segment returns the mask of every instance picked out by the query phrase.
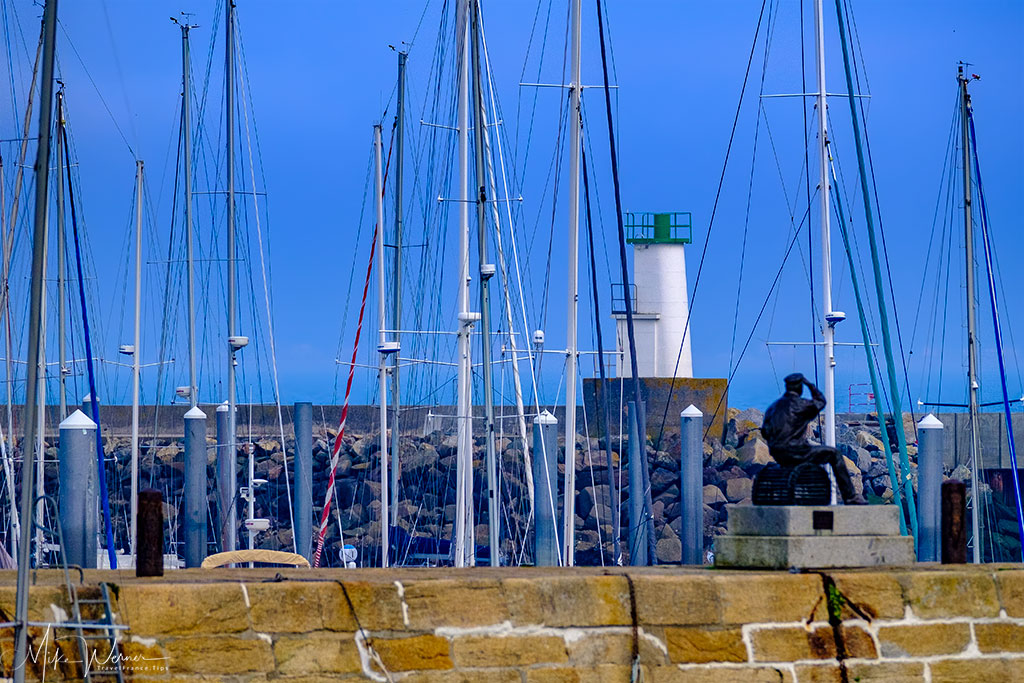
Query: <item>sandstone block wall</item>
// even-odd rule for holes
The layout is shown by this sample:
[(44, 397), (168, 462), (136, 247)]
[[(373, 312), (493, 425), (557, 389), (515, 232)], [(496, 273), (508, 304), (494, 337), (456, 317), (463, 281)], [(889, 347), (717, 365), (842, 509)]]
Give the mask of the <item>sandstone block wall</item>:
[[(649, 683), (724, 681), (801, 683), (825, 681), (1024, 681), (1024, 570), (1020, 565), (974, 567), (837, 571), (801, 574), (668, 568), (543, 570), (290, 570), (279, 575), (273, 570), (182, 570), (160, 579), (137, 580), (127, 572), (87, 572), (83, 593), (95, 593), (99, 580), (112, 585), (117, 621), (130, 627), (121, 637), (122, 657), (133, 681), (507, 681), (519, 683), (629, 681), (634, 660)], [(76, 643), (66, 632), (49, 633), (40, 626), (31, 633), (36, 660), (30, 667), (36, 680), (73, 680), (81, 676)], [(53, 620), (71, 612), (56, 572), (42, 572), (31, 597), (32, 620)], [(0, 575), (0, 611), (13, 614), (13, 572)], [(6, 629), (1, 651), (5, 676), (10, 674), (12, 661), (11, 629)], [(93, 666), (104, 667), (105, 648), (99, 644)]]

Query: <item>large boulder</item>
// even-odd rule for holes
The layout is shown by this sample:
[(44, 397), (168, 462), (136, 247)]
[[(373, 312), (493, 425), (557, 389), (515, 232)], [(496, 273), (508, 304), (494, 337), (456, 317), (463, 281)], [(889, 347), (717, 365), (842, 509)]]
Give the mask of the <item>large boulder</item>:
[(736, 454), (741, 466), (745, 469), (756, 466), (762, 467), (773, 462), (767, 443), (758, 437), (753, 439), (749, 439), (737, 450)]
[(734, 478), (727, 480), (725, 495), (727, 499), (730, 503), (737, 503), (747, 498), (751, 497), (753, 480), (748, 478)]
[(703, 488), (703, 503), (706, 505), (712, 505), (726, 503), (727, 499), (719, 487), (712, 485), (705, 485)]
[(659, 563), (676, 563), (680, 562), (682, 555), (682, 548), (680, 539), (670, 525), (665, 525), (662, 531), (661, 537), (656, 544), (655, 554)]

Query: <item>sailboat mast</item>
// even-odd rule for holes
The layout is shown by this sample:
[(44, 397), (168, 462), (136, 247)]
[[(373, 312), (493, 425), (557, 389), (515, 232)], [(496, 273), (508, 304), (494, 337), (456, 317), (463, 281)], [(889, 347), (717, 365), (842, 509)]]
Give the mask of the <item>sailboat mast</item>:
[(27, 660), (28, 613), (31, 538), (34, 525), (33, 509), (35, 464), (35, 454), (31, 446), (35, 440), (36, 405), (33, 400), (38, 392), (38, 383), (34, 370), (40, 358), (42, 311), (45, 278), (46, 225), (52, 117), (55, 40), (57, 17), (57, 0), (46, 0), (43, 16), (43, 34), (44, 38), (37, 153), (35, 165), (36, 189), (30, 293), (29, 330), (26, 362), (25, 433), (23, 453), (21, 511), (21, 537), (18, 549), (18, 565), (15, 622), (17, 626), (14, 659), (14, 679), (16, 683), (24, 683)]
[(578, 267), (579, 199), (581, 142), (582, 125), (580, 104), (581, 96), (581, 0), (571, 0), (571, 72), (569, 120), (570, 126), (570, 158), (568, 244), (568, 282), (566, 374), (565, 427), (564, 451), (565, 457), (563, 515), (564, 566), (574, 566), (575, 526), (575, 454), (578, 352), (577, 347)]
[(834, 321), (830, 320), (832, 311), (832, 273), (831, 260), (829, 159), (827, 129), (827, 116), (823, 0), (815, 0), (815, 22), (817, 85), (816, 105), (818, 114), (818, 128), (820, 183), (819, 188), (821, 237), (823, 326), (822, 324), (824, 356), (824, 392), (826, 399), (824, 430), (824, 443), (828, 446), (835, 446), (836, 440), (835, 411), (835, 382)]
[(480, 9), (478, 1), (472, 3), (472, 15), (471, 20), (472, 34), (474, 129), (474, 144), (478, 238), (479, 284), (481, 312), (481, 325), (482, 369), (485, 411), (486, 472), (488, 485), (488, 521), (490, 556), (490, 567), (496, 567), (499, 563), (499, 536), (500, 522), (498, 508), (498, 490), (495, 445), (495, 431), (493, 397), (493, 377), (490, 320), (489, 280), (495, 273), (494, 265), (487, 262), (486, 214), (488, 198), (485, 162), (484, 133), (486, 125), (483, 103), (483, 87), (481, 70)]
[(141, 314), (142, 218), (143, 176), (144, 164), (143, 160), (137, 160), (136, 191), (135, 260), (135, 295), (132, 376), (132, 420), (131, 449), (130, 554), (136, 555), (139, 470), (139, 423), (140, 361)]
[[(57, 134), (57, 152), (56, 200), (57, 216), (57, 276), (58, 344), (59, 363), (58, 367), (60, 419), (62, 422), (67, 416), (66, 385), (66, 335), (65, 318), (66, 320), (65, 242), (64, 190), (63, 181), (64, 168), (63, 135)], [(57, 92), (57, 112), (58, 130), (64, 126), (63, 89)]]
[[(377, 123), (374, 127), (374, 141), (376, 161), (375, 193), (376, 199), (376, 238), (378, 277), (378, 342), (382, 349), (387, 341), (384, 261), (383, 220), (383, 163), (382, 156), (381, 125)], [(381, 537), (382, 567), (388, 567), (389, 534), (388, 487), (387, 399), (387, 356), (382, 351), (379, 355), (378, 382), (380, 395), (379, 408), (380, 413), (381, 509), (380, 517)]]
[(968, 365), (968, 382), (970, 429), (971, 484), (972, 558), (973, 563), (981, 563), (980, 512), (978, 483), (980, 450), (979, 433), (977, 363), (977, 335), (975, 295), (975, 271), (972, 208), (972, 186), (970, 152), (969, 115), (970, 99), (967, 89), (967, 81), (961, 64), (958, 68), (958, 80), (961, 98), (960, 107), (962, 130), (962, 138), (964, 206), (965, 246), (966, 267), (965, 272), (968, 332), (967, 339)]
[[(400, 346), (401, 314), (401, 285), (403, 241), (403, 194), (404, 172), (404, 110), (406, 63), (407, 53), (398, 51), (398, 87), (395, 138), (395, 200), (394, 239), (393, 306), (393, 341)], [(399, 469), (399, 408), (400, 404), (399, 359), (400, 353), (394, 353), (393, 357), (391, 383), (393, 406), (391, 452), (391, 480), (390, 484), (391, 504), (391, 524), (397, 524), (398, 483)]]
[[(233, 0), (226, 2), (227, 13), (225, 51), (225, 133), (227, 173), (227, 269), (228, 357), (227, 377), (228, 425), (227, 444), (220, 444), (227, 451), (218, 455), (229, 458), (232, 473), (236, 472), (236, 423), (237, 403), (235, 372), (237, 348), (233, 342), (236, 332), (236, 279), (237, 269), (235, 239), (236, 228), (234, 140), (235, 129), (234, 124), (234, 75), (234, 23), (235, 4)], [(221, 500), (229, 505), (231, 509), (220, 511), (227, 521), (221, 524), (222, 545), (224, 551), (236, 550), (235, 499), (235, 478), (234, 473), (229, 484), (230, 490), (221, 492)]]
[(459, 70), (458, 115), (459, 161), (459, 287), (457, 399), (457, 451), (455, 543), (455, 567), (462, 567), (474, 564), (475, 552), (472, 517), (473, 509), (471, 367), (471, 341), (473, 318), (470, 311), (469, 240), (469, 173), (468, 169), (469, 139), (469, 0), (459, 0), (457, 5), (456, 40), (460, 53), (457, 62)]
[(181, 118), (184, 142), (184, 176), (186, 237), (188, 328), (189, 362), (189, 401), (191, 407), (196, 407), (198, 403), (196, 373), (195, 330), (193, 234), (192, 143), (190, 116), (190, 59), (189, 30), (194, 27), (189, 24), (186, 17), (185, 21), (179, 24), (182, 34), (182, 111)]

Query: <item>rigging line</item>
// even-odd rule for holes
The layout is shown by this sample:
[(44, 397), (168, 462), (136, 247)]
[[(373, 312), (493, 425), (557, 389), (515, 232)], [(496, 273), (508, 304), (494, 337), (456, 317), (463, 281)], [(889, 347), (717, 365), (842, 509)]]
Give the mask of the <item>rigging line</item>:
[[(616, 212), (621, 273), (624, 292), (629, 293), (629, 276), (618, 167), (618, 154), (613, 122), (613, 114), (605, 42), (604, 23), (601, 0), (596, 0), (601, 57), (612, 175)], [(646, 438), (646, 408), (642, 397), (636, 352), (635, 333), (631, 298), (627, 294), (624, 298), (626, 314), (631, 367), (635, 399), (638, 410), (637, 421)], [(643, 509), (647, 519), (648, 560), (657, 565), (656, 544), (656, 536), (654, 532), (653, 505), (649, 480), (649, 465), (645, 446), (640, 448), (642, 464), (644, 496)]]
[[(874, 169), (870, 138), (867, 131), (867, 120), (865, 105), (862, 101), (857, 104), (860, 111), (860, 116), (864, 123), (863, 136), (868, 168), (870, 172), (872, 191), (874, 198), (878, 222), (878, 228), (881, 239), (882, 251), (885, 261), (889, 291), (893, 309), (893, 316), (903, 369), (904, 384), (906, 389), (916, 438), (917, 422), (915, 405), (910, 399), (911, 394), (905, 349), (903, 343), (902, 332), (894, 288), (891, 267), (879, 198), (877, 179)], [(852, 9), (845, 0), (836, 0), (838, 12), (840, 3), (847, 6), (846, 15), (853, 31), (855, 40), (859, 50), (860, 44)], [(857, 81), (859, 93), (859, 73), (858, 64), (864, 60), (861, 53), (861, 60), (851, 59)], [(866, 98), (853, 98), (852, 83), (850, 87), (851, 104), (857, 99)], [(865, 71), (865, 84), (870, 91)]]
[[(340, 419), (338, 432), (331, 450), (327, 493), (322, 511), (316, 546), (313, 557), (312, 567), (318, 567), (325, 540), (327, 525), (329, 521), (330, 504), (335, 486), (336, 473), (347, 420), (348, 410), (365, 309), (376, 249), (377, 231), (384, 228), (375, 223), (371, 244), (371, 249), (367, 267), (352, 355), (346, 387), (346, 391)], [(391, 157), (394, 136), (392, 136), (383, 175), (383, 182), (386, 183)], [(386, 519), (381, 523), (387, 523)], [(386, 390), (385, 386), (380, 389)]]
[[(698, 265), (683, 331), (683, 337), (680, 343), (663, 415), (662, 422), (655, 448), (660, 444), (663, 437), (669, 409), (676, 385), (675, 381), (687, 334), (690, 328), (690, 322), (707, 253), (729, 161), (744, 97), (763, 19), (767, 0), (763, 0), (757, 22), (738, 101), (734, 117), (724, 160), (709, 221), (708, 229)], [(718, 408), (708, 421), (709, 426), (713, 421)]]
[[(1019, 539), (1024, 540), (1024, 510), (1022, 506), (1020, 484), (1012, 418), (1007, 386), (995, 283), (994, 279), (992, 253), (987, 206), (983, 189), (977, 145), (977, 141), (972, 107), (968, 106), (967, 111), (972, 153), (979, 199), (984, 251), (988, 278), (994, 334), (1001, 384), (1006, 427), (1015, 497), (1019, 535)], [(1024, 542), (1020, 550), (1024, 562)]]
[[(175, 244), (174, 233), (177, 217), (184, 139), (184, 131), (181, 125), (181, 107), (179, 106), (179, 125), (174, 178), (172, 188), (172, 202), (169, 229), (167, 253), (169, 264), (165, 271), (162, 319), (158, 359), (166, 358), (170, 334), (168, 320), (176, 320), (179, 297), (174, 297), (174, 318), (170, 316), (172, 304), (171, 283), (175, 260), (174, 246)], [(160, 399), (165, 378), (165, 363), (160, 363), (157, 367), (157, 377), (154, 400), (153, 435), (151, 443), (155, 444), (157, 440), (160, 408)], [(150, 466), (149, 486), (153, 488), (156, 466)], [(179, 263), (178, 270), (182, 270)]]
[[(359, 244), (365, 212), (367, 197), (369, 193), (369, 187), (373, 158), (371, 153), (368, 163), (363, 195), (356, 232), (352, 244)], [(349, 282), (345, 291), (352, 291), (352, 285), (356, 268), (356, 250), (353, 249), (352, 264), (349, 270)], [(341, 318), (343, 329), (344, 321), (348, 320), (349, 305), (352, 298), (346, 297), (345, 304)], [(334, 400), (337, 401), (338, 387), (338, 380), (341, 365), (335, 367)], [(343, 349), (344, 329), (339, 335), (336, 353), (340, 356)]]
[[(943, 156), (943, 165), (940, 175), (939, 190), (936, 200), (924, 266), (925, 273), (927, 273), (932, 253), (932, 248), (935, 243), (935, 236), (938, 220), (939, 210), (943, 194), (943, 180), (947, 178), (947, 172), (949, 168), (949, 160), (950, 150), (954, 143), (955, 120), (951, 125), (947, 141), (946, 152)], [(922, 284), (918, 300), (917, 310), (914, 318), (910, 340), (908, 346), (913, 349), (918, 326), (926, 283), (926, 278), (922, 278)], [(959, 102), (954, 110), (959, 111)], [(939, 242), (940, 249), (943, 244)]]
[[(505, 206), (509, 229), (510, 242), (516, 274), (516, 278), (523, 319), (523, 333), (528, 335), (529, 327), (525, 301), (526, 300), (522, 285), (522, 272), (520, 268), (511, 207), (511, 202), (505, 202)], [(495, 121), (500, 120), (494, 93), (493, 77), (484, 29), (482, 12), (480, 12), (480, 31), (491, 106)], [(495, 126), (495, 136), (502, 178), (503, 196), (510, 197), (508, 179), (506, 171), (501, 134), (501, 126)], [(497, 245), (502, 256), (502, 265), (504, 271), (504, 259), (501, 251), (500, 228), (497, 218), (498, 214), (497, 205), (493, 205), (495, 221), (499, 235)], [(527, 341), (526, 350), (531, 372), (534, 365), (532, 347)], [(535, 407), (539, 408), (539, 400), (536, 387), (536, 376), (532, 380)], [(507, 274), (503, 274), (506, 302), (508, 297)], [(513, 334), (514, 330), (509, 329), (509, 335), (515, 349)], [(511, 314), (509, 320), (511, 325)]]
[[(909, 464), (898, 383), (892, 353), (888, 316), (878, 257), (874, 223), (874, 213), (871, 206), (871, 198), (868, 184), (860, 126), (850, 64), (850, 59), (846, 36), (846, 28), (842, 10), (842, 0), (836, 0), (838, 23), (849, 100), (862, 194), (862, 200), (865, 211), (866, 224), (871, 252), (880, 322), (896, 430), (901, 456), (901, 468), (903, 476), (910, 476)], [(918, 526), (914, 494), (912, 488), (907, 493), (907, 506), (916, 547)]]
[[(730, 386), (751, 341), (759, 323), (778, 285), (789, 257), (805, 224), (809, 217), (809, 207), (801, 219), (789, 242), (781, 264), (774, 278), (752, 326), (738, 358), (735, 366), (731, 371), (727, 381), (726, 390)], [(728, 392), (723, 391), (712, 415), (717, 415)], [(707, 438), (713, 422), (709, 421), (702, 437)]]
[[(71, 181), (71, 168), (66, 127), (59, 123), (60, 133), (64, 143), (64, 152), (67, 169), (69, 208), (72, 225), (78, 280), (88, 374), (92, 413), (95, 429), (100, 500), (103, 515), (109, 567), (116, 570), (118, 566), (114, 542), (107, 483), (102, 429), (100, 424), (99, 405), (96, 389), (94, 364), (88, 318), (79, 234), (74, 191)], [(58, 121), (63, 120), (59, 112)]]
[(82, 67), (84, 72), (90, 83), (93, 87), (100, 101), (111, 120), (120, 137), (125, 144), (133, 158), (137, 160), (138, 156), (119, 124), (87, 66), (65, 26), (59, 19), (57, 23), (65, 36), (66, 40), (72, 51)]
[[(901, 491), (908, 480), (897, 477), (882, 402), (877, 373), (877, 361), (871, 352), (871, 339), (860, 287), (853, 261), (853, 254), (841, 201), (840, 187), (832, 186), (835, 210), (849, 265), (853, 291), (856, 303), (872, 390), (874, 394), (875, 407), (878, 415), (884, 453), (893, 493), (894, 502), (898, 507), (901, 513), (899, 517), (901, 535), (907, 535), (907, 528), (901, 495)], [(838, 182), (835, 171), (835, 164), (831, 163), (832, 178)]]
[[(759, 99), (751, 156), (750, 171), (741, 245), (740, 262), (737, 272), (737, 282), (735, 311), (730, 350), (729, 367), (732, 368), (735, 349), (736, 334), (738, 325), (743, 275), (745, 268), (745, 254), (749, 227), (750, 211), (753, 189), (753, 183), (756, 167), (756, 157), (763, 110), (763, 104)], [(772, 8), (769, 7), (766, 31), (767, 37), (765, 42), (761, 73), (759, 94), (763, 94), (770, 46), (770, 38), (772, 30)]]
[[(809, 145), (807, 105), (807, 98), (801, 97), (803, 126), (804, 148), (805, 188), (805, 193), (808, 199), (808, 210), (810, 210), (811, 197), (809, 163)], [(800, 0), (799, 12), (800, 22), (801, 92), (807, 92), (804, 8), (804, 0)], [(811, 341), (817, 344), (818, 332), (815, 296), (815, 287), (808, 287), (810, 302), (810, 313)], [(809, 270), (809, 280), (813, 282), (814, 276), (813, 241), (810, 229), (807, 235), (808, 258)], [(818, 357), (812, 346), (811, 354), (813, 361), (815, 384), (819, 384)]]
[[(595, 254), (587, 160), (585, 146), (581, 151), (587, 237), (588, 241), (594, 313), (595, 334), (598, 354), (597, 359), (600, 381), (600, 412), (598, 416), (604, 434), (609, 486), (609, 509), (612, 515), (613, 529), (612, 543), (614, 564), (619, 567), (622, 563), (620, 542), (621, 532), (620, 526), (621, 518), (617, 493), (614, 489), (614, 471), (612, 460), (610, 429), (610, 408), (607, 395), (610, 385), (606, 376), (600, 306)], [(601, 557), (603, 562), (604, 553), (602, 549)]]
[[(263, 242), (258, 195), (254, 191), (252, 195), (255, 222), (257, 234), (257, 245), (260, 262), (269, 337), (269, 344), (272, 363), (272, 374), (274, 395), (278, 416), (278, 425), (281, 436), (282, 449), (285, 442), (277, 362), (276, 345), (274, 334), (272, 310), (268, 279), (268, 270), (264, 256)], [(252, 162), (253, 154), (252, 142), (249, 132), (249, 112), (245, 97), (241, 98), (246, 122), (245, 130), (250, 162), (249, 166), (252, 188), (256, 189), (255, 168)], [(290, 481), (287, 467), (284, 468), (289, 517), (291, 518), (293, 511)], [(240, 78), (240, 86), (243, 92), (247, 92), (247, 79)], [(297, 540), (292, 533), (292, 540), (293, 550), (297, 553)]]

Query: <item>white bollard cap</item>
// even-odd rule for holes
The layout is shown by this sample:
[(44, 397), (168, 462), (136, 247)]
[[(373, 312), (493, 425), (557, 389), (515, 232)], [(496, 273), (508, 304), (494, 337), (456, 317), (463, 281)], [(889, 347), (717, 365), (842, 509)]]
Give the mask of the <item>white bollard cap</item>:
[(694, 418), (703, 417), (703, 413), (693, 404), (690, 404), (687, 408), (682, 411), (680, 415), (683, 418)]
[(922, 418), (917, 424), (917, 429), (943, 429), (944, 425), (934, 414), (930, 413)]
[(534, 424), (557, 424), (557, 419), (553, 414), (546, 410), (542, 412), (534, 418)]
[(184, 414), (184, 419), (206, 419), (207, 417), (205, 413), (197, 406), (192, 408)]
[(61, 430), (88, 429), (92, 430), (96, 429), (96, 423), (84, 413), (80, 410), (76, 410), (60, 423), (59, 428)]

